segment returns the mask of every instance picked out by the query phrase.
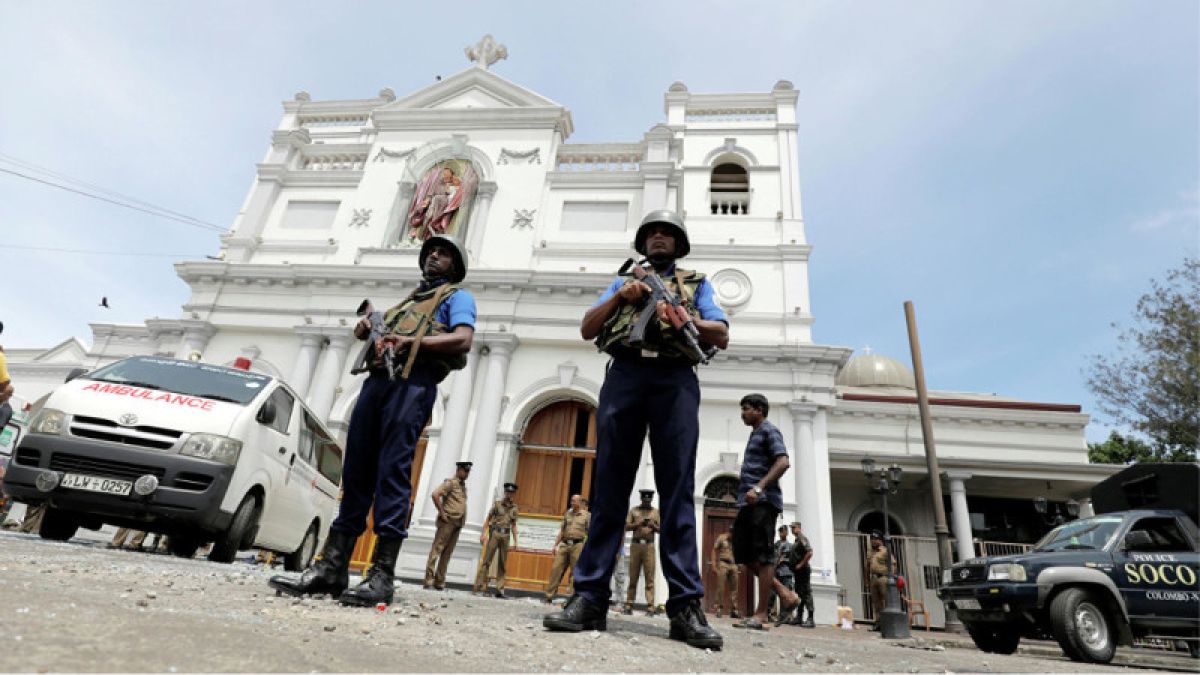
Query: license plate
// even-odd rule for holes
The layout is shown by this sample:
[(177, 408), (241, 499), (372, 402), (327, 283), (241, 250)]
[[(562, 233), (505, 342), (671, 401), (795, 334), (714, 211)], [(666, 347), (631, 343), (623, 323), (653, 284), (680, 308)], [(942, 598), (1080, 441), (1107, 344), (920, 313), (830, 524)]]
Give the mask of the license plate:
[(966, 598), (964, 599), (957, 599), (953, 602), (957, 608), (961, 610), (981, 610), (981, 606), (978, 600), (971, 598)]
[(115, 479), (68, 473), (63, 476), (61, 485), (66, 488), (117, 495), (127, 495), (131, 492), (132, 482)]

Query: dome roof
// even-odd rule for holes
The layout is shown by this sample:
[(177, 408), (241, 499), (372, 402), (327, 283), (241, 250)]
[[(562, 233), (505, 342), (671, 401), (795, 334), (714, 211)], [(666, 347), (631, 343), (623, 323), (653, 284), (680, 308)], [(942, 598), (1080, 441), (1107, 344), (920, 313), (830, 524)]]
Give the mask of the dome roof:
[(836, 377), (836, 384), (840, 386), (867, 387), (891, 387), (915, 389), (915, 379), (910, 369), (900, 362), (882, 355), (867, 351), (849, 360)]

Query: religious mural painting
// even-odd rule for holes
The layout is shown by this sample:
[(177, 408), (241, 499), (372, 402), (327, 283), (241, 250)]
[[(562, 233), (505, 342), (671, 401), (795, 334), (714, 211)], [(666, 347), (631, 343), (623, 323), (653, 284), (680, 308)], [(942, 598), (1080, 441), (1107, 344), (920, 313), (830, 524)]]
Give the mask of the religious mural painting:
[(418, 182), (406, 218), (407, 229), (403, 239), (409, 243), (419, 243), (436, 234), (462, 235), (470, 216), (479, 181), (478, 175), (468, 159), (451, 159), (439, 162), (424, 173)]

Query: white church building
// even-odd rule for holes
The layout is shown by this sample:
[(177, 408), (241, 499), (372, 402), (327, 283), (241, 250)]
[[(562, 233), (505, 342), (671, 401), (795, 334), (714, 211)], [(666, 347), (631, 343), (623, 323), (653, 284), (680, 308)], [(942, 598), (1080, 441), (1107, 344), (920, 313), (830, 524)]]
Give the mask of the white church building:
[[(686, 220), (693, 248), (684, 265), (708, 274), (731, 323), (731, 347), (698, 371), (702, 390), (695, 504), (705, 575), (713, 538), (733, 521), (727, 496), (749, 431), (739, 420), (738, 400), (757, 391), (771, 400), (770, 418), (783, 431), (794, 461), (783, 484), (786, 523), (798, 518), (815, 549), (813, 578), (818, 620), (831, 622), (837, 604), (850, 604), (864, 617), (860, 533), (884, 522), (859, 468), (863, 457), (904, 468), (900, 492), (890, 499), (892, 533), (901, 535), (911, 597), (924, 601), (935, 626), (943, 619), (932, 589), (938, 578), (932, 511), (912, 374), (895, 360), (814, 341), (808, 270), (810, 255), (798, 176), (797, 90), (786, 80), (752, 93), (696, 93), (678, 81), (665, 92), (662, 120), (649, 120), (642, 138), (591, 144), (570, 143), (575, 124), (570, 110), (493, 72), (494, 53), (484, 48), (468, 69), (401, 98), (388, 89), (366, 99), (316, 101), (303, 92), (286, 102), (243, 206), (221, 244), (221, 259), (180, 262), (175, 270), (192, 292), (179, 317), (150, 319), (139, 325), (93, 324), (90, 346), (73, 338), (49, 349), (8, 350), (11, 374), (21, 396), (31, 400), (53, 389), (74, 366), (92, 368), (134, 354), (190, 355), (221, 365), (249, 356), (256, 371), (287, 380), (342, 439), (364, 377), (347, 372), (359, 346), (350, 333), (363, 297), (387, 307), (403, 298), (419, 279), (416, 257), (422, 235), (449, 230), (466, 242), (471, 268), (465, 284), (478, 299), (478, 324), (467, 367), (445, 380), (413, 472), (418, 478), (410, 538), (402, 550), (401, 577), (421, 577), (436, 515), (428, 492), (462, 460), (472, 460), (466, 525), (449, 572), (453, 583), (470, 583), (476, 574), (481, 523), (502, 482), (519, 482), (521, 546), (509, 559), (513, 587), (536, 588), (548, 575), (551, 544), (570, 493), (589, 494), (595, 444), (594, 411), (608, 358), (579, 337), (580, 319), (628, 256), (642, 214), (659, 207), (678, 210)], [(988, 394), (938, 391), (929, 393), (946, 502), (961, 556), (1000, 541), (1017, 547), (1046, 529), (1031, 499), (1081, 500), (1112, 468), (1087, 464), (1084, 429), (1089, 417), (1077, 406), (1025, 402)], [(444, 213), (427, 209), (428, 193), (441, 188), (452, 195)], [(636, 487), (655, 488), (648, 451)]]

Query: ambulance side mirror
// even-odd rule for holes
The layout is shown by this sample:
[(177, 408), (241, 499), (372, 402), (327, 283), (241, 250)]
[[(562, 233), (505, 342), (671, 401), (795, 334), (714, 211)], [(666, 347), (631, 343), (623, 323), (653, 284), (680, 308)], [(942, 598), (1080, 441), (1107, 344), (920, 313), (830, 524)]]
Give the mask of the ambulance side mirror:
[(277, 409), (274, 400), (269, 398), (263, 403), (256, 416), (256, 420), (263, 425), (270, 425), (275, 421), (277, 414)]
[(1144, 530), (1133, 530), (1126, 534), (1123, 542), (1123, 546), (1126, 551), (1152, 551), (1156, 548), (1150, 534)]
[(84, 368), (74, 368), (69, 371), (64, 380), (64, 383), (68, 383), (81, 376), (86, 374), (88, 370)]

